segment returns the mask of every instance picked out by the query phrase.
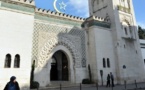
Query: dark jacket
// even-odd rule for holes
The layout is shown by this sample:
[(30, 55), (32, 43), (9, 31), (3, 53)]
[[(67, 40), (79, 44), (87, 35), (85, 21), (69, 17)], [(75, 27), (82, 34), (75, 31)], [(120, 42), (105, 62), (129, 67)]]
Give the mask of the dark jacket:
[[(16, 88), (16, 90), (20, 90), (18, 82), (15, 82)], [(8, 82), (5, 87), (4, 90), (8, 90), (8, 89), (10, 82)]]
[(111, 75), (111, 80), (114, 81), (114, 77), (111, 73), (110, 77)]
[(110, 75), (107, 76), (107, 81), (110, 81)]

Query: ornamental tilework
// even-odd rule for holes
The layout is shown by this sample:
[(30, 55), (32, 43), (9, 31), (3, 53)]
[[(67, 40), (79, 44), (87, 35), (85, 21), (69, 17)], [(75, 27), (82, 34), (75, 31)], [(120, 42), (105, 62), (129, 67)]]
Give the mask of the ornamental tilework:
[(34, 25), (33, 43), (33, 57), (36, 57), (38, 59), (36, 63), (38, 67), (43, 67), (45, 62), (46, 63), (47, 59), (48, 61), (49, 55), (54, 48), (59, 45), (63, 45), (64, 46), (69, 50), (73, 57), (74, 67), (78, 68), (81, 67), (86, 67), (86, 59), (85, 36), (85, 31), (81, 30), (77, 29), (79, 28), (66, 27), (60, 25), (48, 24), (41, 23), (36, 21)]

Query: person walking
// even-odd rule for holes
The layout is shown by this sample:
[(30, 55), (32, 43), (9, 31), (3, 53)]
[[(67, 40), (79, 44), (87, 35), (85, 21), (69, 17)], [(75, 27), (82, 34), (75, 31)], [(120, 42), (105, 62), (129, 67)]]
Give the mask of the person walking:
[(4, 89), (5, 90), (20, 90), (18, 82), (16, 81), (16, 77), (14, 76), (13, 75), (10, 79), (10, 80), (6, 85)]
[(107, 83), (106, 87), (108, 87), (109, 86), (110, 88), (110, 75), (108, 73), (107, 79)]
[(111, 71), (110, 74), (112, 87), (114, 87), (114, 77)]

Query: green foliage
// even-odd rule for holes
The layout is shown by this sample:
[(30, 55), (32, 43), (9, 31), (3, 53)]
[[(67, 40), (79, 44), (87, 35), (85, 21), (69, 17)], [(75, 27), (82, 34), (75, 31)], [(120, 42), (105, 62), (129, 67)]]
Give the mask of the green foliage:
[(32, 64), (31, 71), (30, 84), (30, 89), (35, 89), (39, 88), (39, 83), (36, 81), (34, 81), (34, 76), (35, 64), (35, 59)]
[[(34, 81), (34, 75), (35, 65), (35, 61), (33, 61), (31, 69), (31, 75), (30, 80), (30, 84)], [(32, 85), (30, 85), (30, 86), (31, 86)]]
[(145, 39), (145, 30), (143, 29), (141, 28), (143, 27), (138, 26), (138, 31), (139, 39)]
[(88, 79), (83, 79), (82, 82), (82, 84), (91, 84), (91, 81)]
[(92, 77), (90, 65), (88, 65), (89, 77), (91, 83), (92, 81)]

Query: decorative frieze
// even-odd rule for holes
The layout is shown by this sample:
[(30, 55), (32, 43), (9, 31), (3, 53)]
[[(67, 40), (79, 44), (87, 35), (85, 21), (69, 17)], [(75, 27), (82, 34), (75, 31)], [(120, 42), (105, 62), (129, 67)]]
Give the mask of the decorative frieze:
[(130, 15), (131, 11), (130, 8), (127, 8), (120, 5), (118, 5), (118, 10), (122, 11), (126, 13), (129, 13)]
[(46, 61), (51, 57), (48, 57), (50, 53), (51, 53), (54, 48), (60, 45), (61, 45), (67, 48), (70, 52), (72, 54), (74, 66), (77, 68), (80, 68), (81, 66), (81, 61), (80, 54), (78, 50), (76, 50), (76, 48), (71, 41), (70, 42), (67, 38), (61, 37), (58, 39), (57, 37), (52, 39), (51, 39), (46, 42), (40, 51), (39, 56), (38, 67), (43, 67), (47, 62)]

